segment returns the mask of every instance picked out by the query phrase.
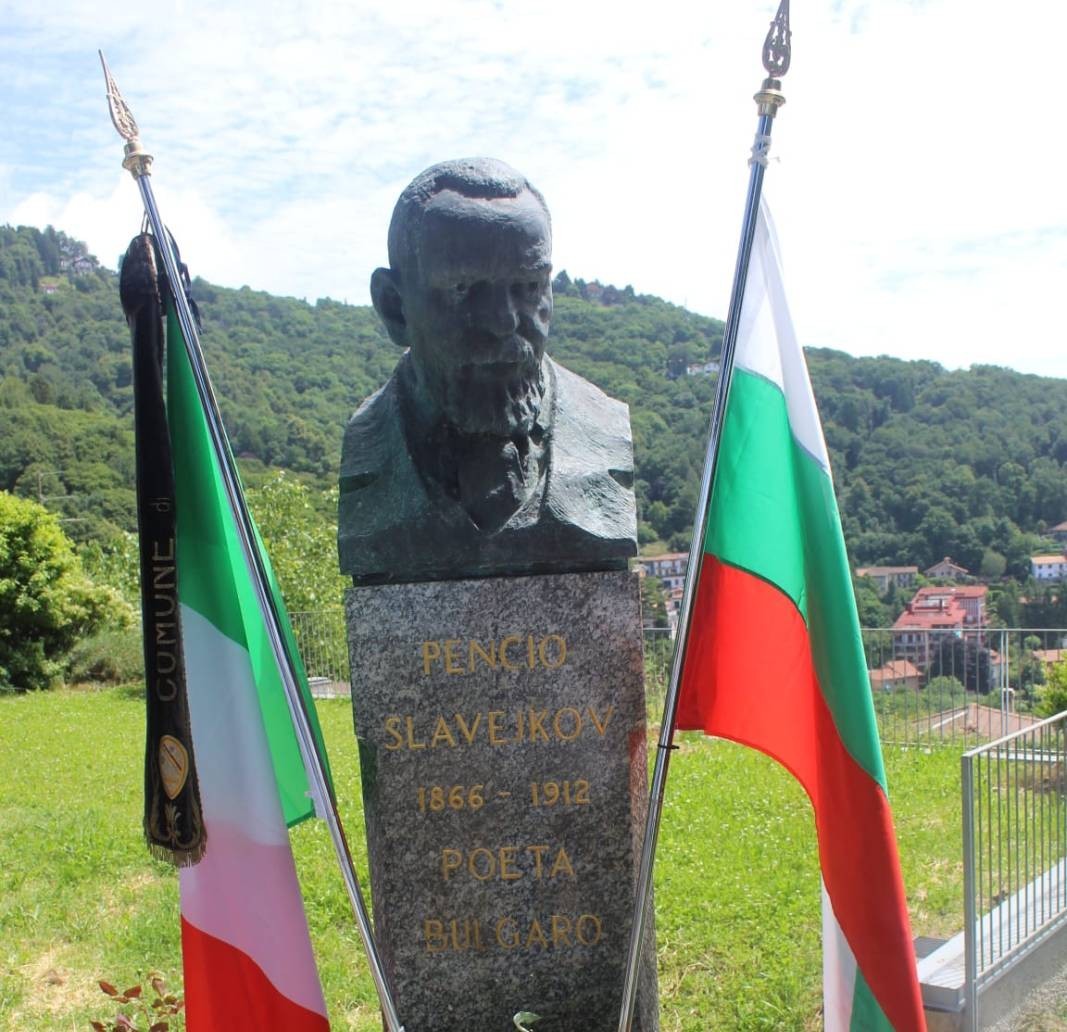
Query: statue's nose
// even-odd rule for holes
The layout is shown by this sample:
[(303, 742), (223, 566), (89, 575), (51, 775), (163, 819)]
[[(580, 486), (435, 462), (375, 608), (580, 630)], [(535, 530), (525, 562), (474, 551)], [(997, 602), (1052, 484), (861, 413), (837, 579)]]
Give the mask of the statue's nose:
[(519, 324), (518, 311), (508, 283), (487, 283), (479, 296), (476, 311), (476, 318), (481, 328), (499, 337), (505, 337), (514, 333)]

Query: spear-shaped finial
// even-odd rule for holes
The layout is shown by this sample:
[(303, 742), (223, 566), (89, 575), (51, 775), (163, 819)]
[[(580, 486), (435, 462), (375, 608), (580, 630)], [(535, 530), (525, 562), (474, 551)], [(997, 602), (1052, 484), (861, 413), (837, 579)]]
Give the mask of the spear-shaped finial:
[(785, 98), (781, 91), (781, 78), (789, 69), (791, 53), (791, 33), (789, 25), (789, 0), (780, 0), (779, 6), (763, 44), (763, 65), (768, 74), (759, 91), (754, 97), (759, 107), (759, 114), (773, 118), (780, 106), (785, 103)]
[(98, 51), (105, 78), (110, 115), (117, 132), (126, 141), (123, 165), (136, 179), (150, 174), (153, 157), (142, 149), (139, 138), (139, 128), (128, 106), (119, 91), (102, 52)]
[(768, 75), (778, 78), (782, 77), (788, 70), (790, 62), (790, 53), (791, 33), (789, 25), (789, 0), (781, 0), (777, 13), (771, 24), (763, 46), (763, 63)]

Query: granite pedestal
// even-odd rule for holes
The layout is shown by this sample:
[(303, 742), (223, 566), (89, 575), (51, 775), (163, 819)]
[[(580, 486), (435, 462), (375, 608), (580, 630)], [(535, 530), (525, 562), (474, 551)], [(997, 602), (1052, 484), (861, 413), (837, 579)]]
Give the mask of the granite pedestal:
[[(359, 742), (376, 936), (396, 990), (399, 1015), (408, 1032), (507, 1032), (519, 1010), (542, 1014), (541, 1032), (614, 1030), (617, 1024), (647, 792), (642, 646), (637, 577), (624, 571), (350, 588), (346, 600), (356, 730)], [(658, 1027), (654, 945), (652, 932), (645, 941), (635, 1029), (650, 1032)]]

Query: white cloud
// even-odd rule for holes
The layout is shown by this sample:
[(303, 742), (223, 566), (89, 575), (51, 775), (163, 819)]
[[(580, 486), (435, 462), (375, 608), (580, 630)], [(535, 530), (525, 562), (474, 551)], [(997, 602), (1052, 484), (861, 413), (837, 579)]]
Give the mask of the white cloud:
[[(478, 0), (422, 0), (386, 8), (369, 2), (266, 6), (249, 0), (155, 5), (96, 10), (65, 0), (45, 6), (9, 2), (7, 57), (0, 56), (0, 94), (17, 125), (0, 146), (0, 218), (55, 225), (85, 239), (109, 264), (139, 224), (134, 184), (118, 180), (119, 143), (106, 122), (94, 47), (101, 44), (157, 158), (155, 185), (193, 271), (219, 282), (314, 298), (323, 294), (365, 302), (368, 273), (385, 258), (385, 229), (396, 194), (417, 171), (436, 160), (476, 153), (499, 155), (527, 173), (545, 193), (554, 214), (557, 266), (725, 316), (755, 118), (759, 47), (776, 3), (759, 0), (731, 7), (670, 0), (633, 10), (606, 3), (516, 5)], [(1064, 272), (1067, 199), (1059, 184), (1065, 147), (1049, 125), (1059, 68), (1035, 57), (1041, 40), (1064, 38), (1067, 14), (1058, 0), (1016, 0), (1009, 13), (960, 0), (823, 0), (794, 11), (794, 53), (767, 180), (786, 255), (797, 325), (803, 340), (851, 351), (937, 358), (949, 366), (987, 360), (1067, 376), (1056, 302)]]

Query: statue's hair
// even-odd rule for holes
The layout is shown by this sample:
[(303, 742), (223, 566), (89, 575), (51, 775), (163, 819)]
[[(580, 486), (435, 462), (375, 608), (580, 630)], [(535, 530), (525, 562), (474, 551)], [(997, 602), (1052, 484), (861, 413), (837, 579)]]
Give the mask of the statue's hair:
[(479, 157), (453, 160), (434, 165), (420, 173), (402, 192), (393, 211), (388, 233), (388, 254), (391, 268), (402, 275), (409, 268), (426, 210), (433, 198), (442, 192), (450, 191), (472, 199), (516, 198), (527, 190), (537, 199), (549, 220), (547, 206), (541, 193), (520, 173), (505, 163), (496, 159)]

